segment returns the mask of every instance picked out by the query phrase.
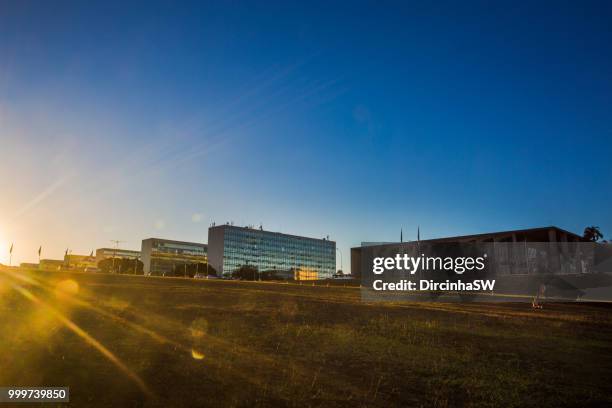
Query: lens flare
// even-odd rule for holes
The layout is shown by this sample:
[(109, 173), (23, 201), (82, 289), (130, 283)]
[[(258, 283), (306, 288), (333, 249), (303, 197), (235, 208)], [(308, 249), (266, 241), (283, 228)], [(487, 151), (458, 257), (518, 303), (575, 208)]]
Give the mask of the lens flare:
[[(99, 352), (135, 383), (136, 383), (142, 392), (150, 398), (154, 398), (154, 395), (141, 378), (131, 370), (116, 356), (100, 342), (56, 309), (44, 302), (30, 291), (18, 285), (13, 284), (12, 287), (24, 297), (33, 303), (43, 308), (48, 312), (66, 327)], [(70, 287), (75, 287), (71, 284), (66, 284)]]
[(203, 338), (208, 331), (208, 321), (204, 318), (200, 317), (200, 318), (195, 319), (192, 323), (190, 327), (190, 331), (193, 338), (195, 339), (199, 339)]
[(79, 290), (79, 286), (77, 282), (71, 279), (61, 280), (58, 284), (57, 282), (55, 293), (58, 298), (62, 298), (69, 297), (73, 296), (77, 294)]
[(204, 354), (194, 349), (192, 349), (191, 352), (192, 358), (196, 360), (201, 360), (205, 358)]

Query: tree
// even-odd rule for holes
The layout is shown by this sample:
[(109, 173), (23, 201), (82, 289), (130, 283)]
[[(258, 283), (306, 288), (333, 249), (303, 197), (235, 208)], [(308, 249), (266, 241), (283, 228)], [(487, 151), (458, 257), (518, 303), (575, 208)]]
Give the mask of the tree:
[(232, 276), (239, 279), (244, 280), (256, 280), (258, 275), (258, 271), (255, 267), (248, 265), (244, 265), (246, 266), (242, 266), (233, 272)]
[[(285, 272), (273, 269), (268, 270), (260, 271), (255, 267), (251, 265), (245, 265), (247, 266), (242, 266), (233, 272), (232, 275), (235, 278), (243, 280), (259, 280), (264, 281), (290, 279), (288, 274)], [(293, 275), (291, 274), (291, 280)]]
[(278, 271), (273, 269), (269, 270), (265, 270), (260, 273), (260, 279), (263, 280), (282, 280), (282, 271)]
[(213, 267), (206, 263), (189, 263), (185, 264), (175, 264), (175, 276), (183, 277), (185, 275), (190, 278), (193, 278), (196, 274), (212, 276), (217, 276), (217, 271)]
[(598, 226), (589, 226), (584, 229), (583, 238), (588, 241), (595, 242), (600, 241), (603, 237), (603, 235), (600, 230)]
[(143, 263), (139, 260), (124, 258), (109, 258), (101, 260), (98, 264), (98, 267), (102, 273), (111, 273), (132, 274), (143, 275)]

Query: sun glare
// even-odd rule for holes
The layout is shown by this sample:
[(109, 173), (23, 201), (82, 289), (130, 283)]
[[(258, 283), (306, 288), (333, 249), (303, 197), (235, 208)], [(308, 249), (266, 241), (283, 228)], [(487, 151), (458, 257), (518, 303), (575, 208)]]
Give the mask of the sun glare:
[(204, 359), (204, 354), (194, 349), (192, 349), (191, 354), (192, 354), (192, 358), (196, 360), (200, 360)]
[(2, 229), (0, 227), (0, 263), (7, 265), (9, 262), (9, 245), (5, 238), (4, 234)]
[(79, 286), (77, 282), (71, 279), (67, 279), (57, 283), (55, 292), (57, 297), (63, 298), (65, 297), (69, 297), (73, 296), (77, 294), (79, 290)]

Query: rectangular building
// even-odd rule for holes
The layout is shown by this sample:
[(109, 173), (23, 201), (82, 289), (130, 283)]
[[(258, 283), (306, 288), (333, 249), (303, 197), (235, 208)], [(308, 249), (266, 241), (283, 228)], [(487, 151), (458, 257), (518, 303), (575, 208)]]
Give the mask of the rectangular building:
[(46, 259), (41, 259), (39, 263), (39, 269), (45, 271), (54, 271), (61, 270), (64, 266), (65, 264), (64, 260)]
[(22, 262), (21, 264), (20, 262), (20, 268), (23, 269), (39, 269), (39, 264), (37, 263), (26, 263)]
[(136, 259), (140, 260), (141, 252), (139, 251), (122, 249), (118, 248), (97, 248), (96, 251), (96, 264), (105, 259), (117, 258), (124, 259)]
[[(438, 244), (443, 243), (556, 243), (561, 245), (550, 245), (551, 253), (564, 251), (569, 243), (583, 242), (583, 238), (579, 235), (554, 226), (517, 230), (503, 231), (461, 236), (445, 237), (418, 241), (424, 243)], [(363, 246), (351, 248), (351, 275), (355, 278), (360, 278), (362, 275), (361, 255)], [(381, 246), (399, 243), (380, 243)], [(364, 244), (364, 246), (372, 246), (377, 244)], [(513, 254), (503, 254), (507, 257), (511, 257)]]
[(84, 270), (87, 268), (97, 268), (97, 263), (95, 257), (91, 255), (66, 254), (64, 257), (64, 268), (71, 269)]
[(206, 244), (178, 241), (156, 238), (150, 238), (142, 241), (141, 258), (145, 275), (160, 276), (171, 276), (180, 275), (180, 268), (187, 264), (207, 263), (208, 261)]
[(327, 239), (316, 239), (257, 229), (230, 225), (222, 225), (209, 227), (208, 240), (210, 265), (217, 270), (220, 275), (229, 276), (237, 270), (244, 266), (255, 268), (259, 273), (270, 272), (279, 277), (290, 279), (322, 279), (331, 278), (335, 271), (336, 265), (336, 243)]

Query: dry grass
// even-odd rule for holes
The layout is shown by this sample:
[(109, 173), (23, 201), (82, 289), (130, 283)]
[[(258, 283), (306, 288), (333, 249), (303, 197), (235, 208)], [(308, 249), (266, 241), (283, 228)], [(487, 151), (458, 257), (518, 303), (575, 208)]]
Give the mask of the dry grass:
[[(357, 288), (218, 281), (198, 281), (121, 276), (26, 272), (19, 276), (0, 271), (0, 385), (70, 386), (73, 406), (383, 406), (576, 406), (612, 404), (609, 381), (612, 376), (612, 320), (609, 307), (600, 305), (556, 304), (534, 312), (525, 304), (363, 304)], [(70, 320), (107, 349), (152, 391), (150, 397), (111, 360), (65, 325), (51, 310)], [(69, 279), (79, 284), (77, 293), (73, 284), (60, 283)]]

